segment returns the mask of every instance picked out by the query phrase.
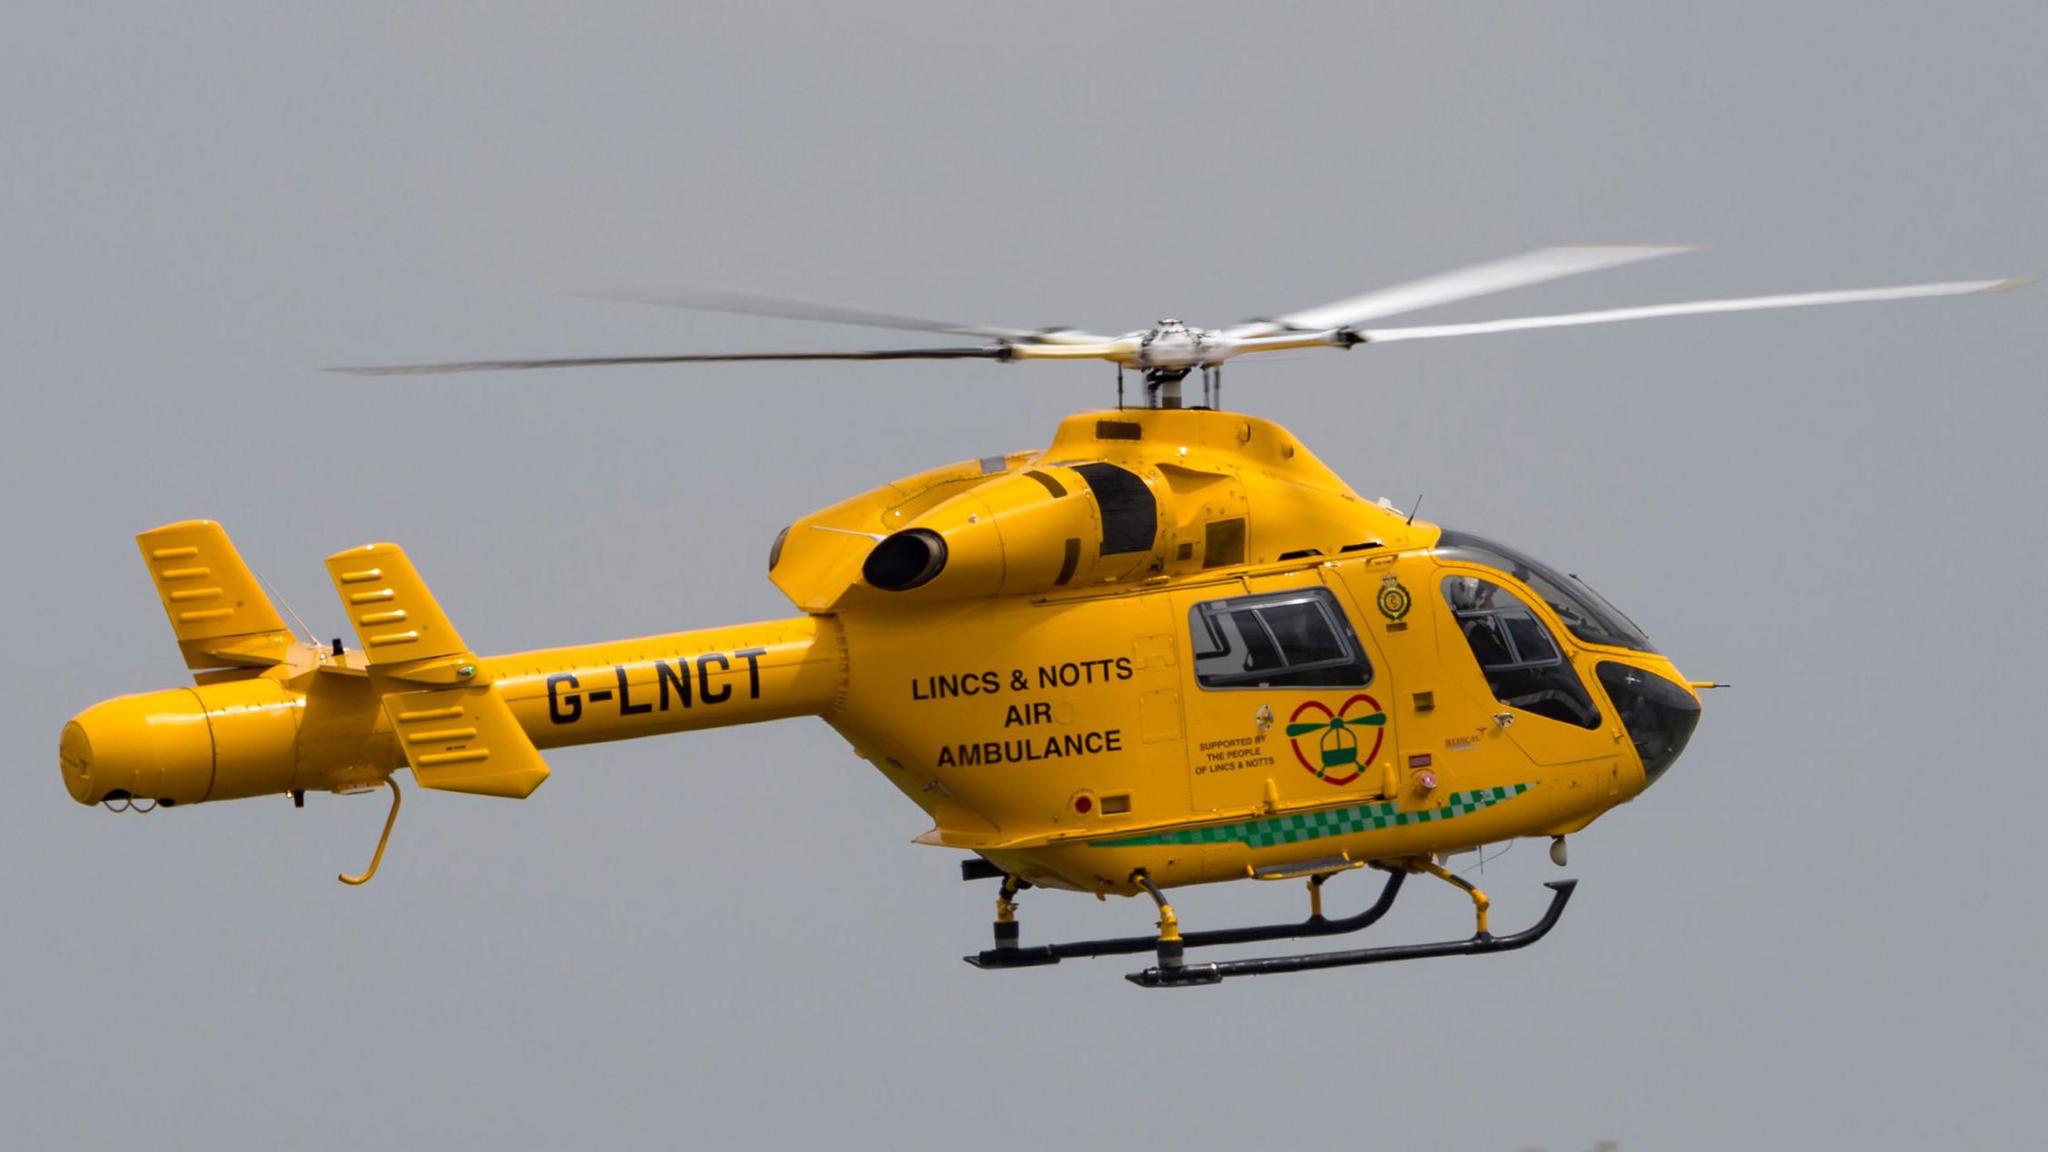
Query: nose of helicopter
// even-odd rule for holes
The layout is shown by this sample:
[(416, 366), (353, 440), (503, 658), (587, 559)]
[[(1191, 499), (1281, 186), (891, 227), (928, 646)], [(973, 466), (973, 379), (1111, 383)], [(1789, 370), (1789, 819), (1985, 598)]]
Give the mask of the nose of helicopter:
[(1642, 761), (1645, 774), (1645, 788), (1656, 782), (1679, 757), (1700, 719), (1701, 708), (1697, 695), (1690, 689), (1663, 676), (1629, 664), (1611, 661), (1601, 663), (1597, 670), (1600, 681), (1612, 701)]

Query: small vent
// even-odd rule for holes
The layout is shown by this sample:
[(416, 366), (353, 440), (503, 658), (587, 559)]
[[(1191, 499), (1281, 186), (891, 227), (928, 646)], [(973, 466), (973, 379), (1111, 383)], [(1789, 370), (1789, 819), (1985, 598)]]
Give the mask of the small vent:
[(1176, 554), (1177, 561), (1187, 561), (1192, 559), (1194, 546), (1192, 542), (1183, 542), (1177, 545)]
[(1284, 553), (1278, 558), (1281, 562), (1321, 556), (1323, 554), (1320, 549), (1312, 548), (1304, 548), (1289, 551)]
[(1096, 427), (1096, 439), (1103, 440), (1137, 441), (1143, 438), (1143, 427), (1138, 422), (1110, 420), (1098, 420)]
[(1347, 544), (1341, 547), (1340, 553), (1350, 553), (1374, 549), (1383, 547), (1383, 542), (1379, 540), (1371, 540), (1362, 542)]
[(1131, 806), (1131, 796), (1127, 793), (1121, 794), (1103, 795), (1100, 800), (1100, 812), (1104, 815), (1116, 815), (1129, 813)]
[(1244, 562), (1245, 546), (1245, 521), (1242, 517), (1208, 522), (1205, 532), (1204, 568), (1240, 564)]
[(1081, 542), (1079, 538), (1069, 538), (1065, 541), (1063, 561), (1059, 573), (1054, 582), (1056, 586), (1064, 586), (1071, 580), (1077, 569), (1081, 551)]
[(1056, 478), (1042, 471), (1034, 470), (1025, 471), (1024, 475), (1040, 484), (1048, 491), (1052, 498), (1057, 499), (1066, 495), (1066, 490)]

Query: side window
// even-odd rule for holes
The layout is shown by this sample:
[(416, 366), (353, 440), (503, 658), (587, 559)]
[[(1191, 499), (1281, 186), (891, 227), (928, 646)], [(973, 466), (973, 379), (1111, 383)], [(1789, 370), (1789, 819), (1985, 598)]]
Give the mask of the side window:
[(1190, 622), (1198, 683), (1205, 688), (1266, 687), (1354, 687), (1367, 685), (1372, 673), (1363, 649), (1332, 593), (1323, 587), (1205, 602), (1191, 609)]
[(1520, 599), (1503, 587), (1476, 577), (1456, 575), (1444, 578), (1441, 589), (1462, 632), (1498, 701), (1513, 708), (1586, 728), (1599, 727), (1599, 712), (1573, 669), (1563, 657), (1547, 628)]

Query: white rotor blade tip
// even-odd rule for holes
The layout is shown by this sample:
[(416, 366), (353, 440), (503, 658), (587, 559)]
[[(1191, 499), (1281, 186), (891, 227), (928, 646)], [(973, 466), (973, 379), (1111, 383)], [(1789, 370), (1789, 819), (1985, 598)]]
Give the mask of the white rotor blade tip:
[(1698, 250), (1692, 245), (1591, 245), (1544, 248), (1361, 294), (1345, 300), (1280, 316), (1273, 320), (1248, 323), (1227, 330), (1234, 337), (1267, 336), (1285, 330), (1324, 330), (1351, 327), (1372, 320), (1659, 257)]
[(1823, 291), (1620, 308), (1580, 313), (1516, 318), (1470, 323), (1365, 330), (1359, 333), (1368, 343), (1487, 334), (1681, 316), (1949, 296), (2012, 290), (2029, 282), (2025, 277), (2006, 279), (1931, 283), (1868, 289)]

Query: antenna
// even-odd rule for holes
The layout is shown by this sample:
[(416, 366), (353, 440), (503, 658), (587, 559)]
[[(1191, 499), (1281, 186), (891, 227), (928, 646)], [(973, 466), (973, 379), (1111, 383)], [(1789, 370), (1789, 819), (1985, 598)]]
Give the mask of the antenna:
[(321, 645), (319, 639), (291, 607), (274, 586), (258, 572), (257, 579), (306, 635), (309, 643), (317, 648)]
[(1412, 506), (1409, 514), (1407, 518), (1406, 524), (1412, 525), (1422, 502), (1424, 494), (1418, 493), (1417, 499)]

